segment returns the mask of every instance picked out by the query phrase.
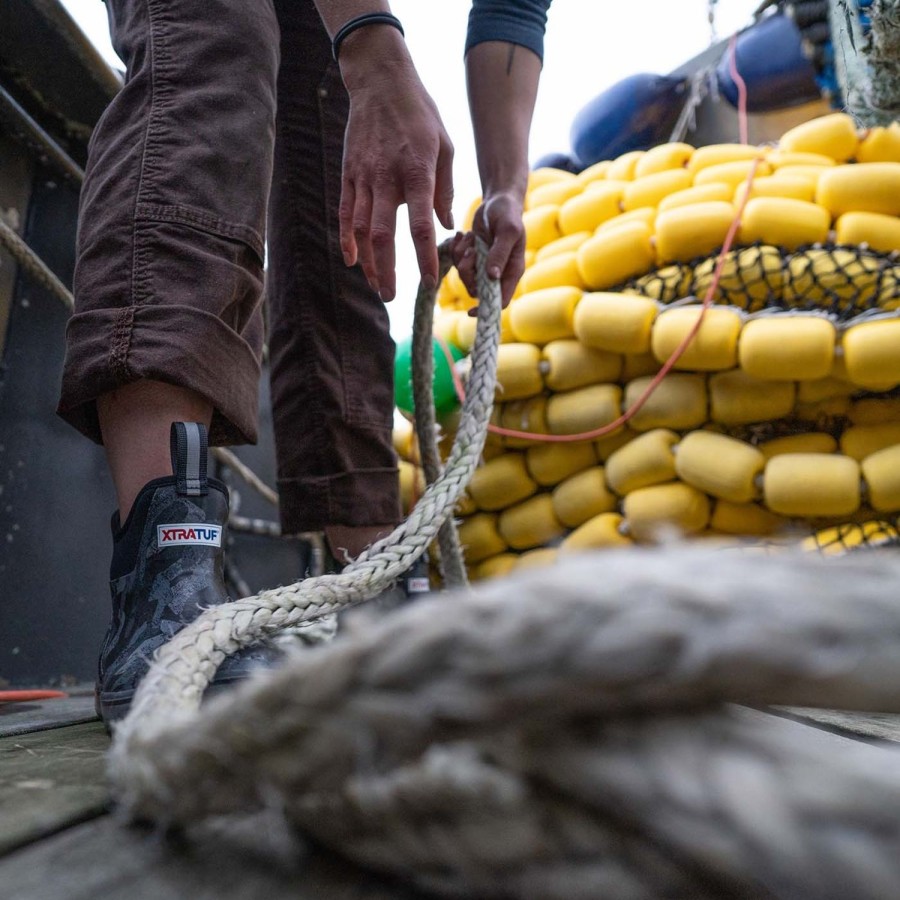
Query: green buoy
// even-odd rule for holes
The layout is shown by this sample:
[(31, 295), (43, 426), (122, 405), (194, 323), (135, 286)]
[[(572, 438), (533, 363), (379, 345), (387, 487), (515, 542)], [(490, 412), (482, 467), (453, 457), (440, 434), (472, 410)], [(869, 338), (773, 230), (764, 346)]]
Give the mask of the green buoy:
[[(435, 338), (433, 342), (434, 375), (433, 382), (433, 393), (436, 415), (441, 416), (451, 412), (460, 406), (457, 396), (450, 364), (439, 341)], [(397, 408), (406, 415), (413, 415), (414, 411), (412, 380), (412, 337), (397, 344), (394, 363), (395, 401)], [(453, 344), (447, 344), (454, 362), (462, 358), (465, 354)]]

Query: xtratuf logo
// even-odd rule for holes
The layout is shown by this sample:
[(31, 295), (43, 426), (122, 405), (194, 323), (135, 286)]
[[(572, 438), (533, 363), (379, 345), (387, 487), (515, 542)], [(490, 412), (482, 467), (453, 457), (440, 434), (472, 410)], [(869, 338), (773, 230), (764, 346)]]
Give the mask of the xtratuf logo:
[(197, 545), (220, 547), (222, 538), (222, 526), (191, 523), (182, 524), (174, 524), (158, 525), (157, 530), (158, 546)]

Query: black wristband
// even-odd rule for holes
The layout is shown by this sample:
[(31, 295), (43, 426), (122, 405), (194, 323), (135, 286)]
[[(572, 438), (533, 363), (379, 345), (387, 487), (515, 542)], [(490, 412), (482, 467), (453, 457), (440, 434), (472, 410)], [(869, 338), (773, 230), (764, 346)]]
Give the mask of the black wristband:
[(405, 37), (405, 32), (399, 19), (391, 13), (379, 12), (374, 12), (361, 15), (349, 20), (337, 31), (332, 41), (332, 48), (334, 60), (338, 59), (341, 44), (352, 32), (362, 27), (374, 24), (382, 24), (389, 25), (395, 28)]

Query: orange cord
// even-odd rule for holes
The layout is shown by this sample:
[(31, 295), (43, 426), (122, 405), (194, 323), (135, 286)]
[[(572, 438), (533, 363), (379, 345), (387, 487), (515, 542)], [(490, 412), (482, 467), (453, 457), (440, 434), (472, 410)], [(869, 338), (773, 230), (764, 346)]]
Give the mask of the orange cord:
[[(699, 316), (691, 329), (631, 407), (613, 422), (589, 431), (576, 434), (558, 435), (543, 434), (505, 428), (491, 424), (487, 425), (489, 432), (503, 436), (548, 443), (584, 441), (606, 436), (622, 427), (636, 415), (685, 351), (700, 329), (707, 310), (711, 305), (720, 281), (726, 258), (740, 227), (740, 223), (761, 158), (757, 157), (753, 162), (747, 178), (747, 190), (743, 191), (743, 196), (719, 254), (717, 264), (709, 287), (703, 299)], [(748, 144), (749, 127), (746, 84), (738, 72), (736, 64), (736, 46), (737, 34), (731, 37), (729, 48), (729, 66), (738, 90), (738, 110), (740, 142)], [(460, 403), (464, 402), (465, 391), (449, 347), (443, 338), (436, 335), (437, 340), (446, 358), (452, 375), (456, 393)]]
[(70, 695), (62, 691), (50, 690), (0, 690), (0, 703), (13, 702), (31, 702), (52, 699), (65, 698)]

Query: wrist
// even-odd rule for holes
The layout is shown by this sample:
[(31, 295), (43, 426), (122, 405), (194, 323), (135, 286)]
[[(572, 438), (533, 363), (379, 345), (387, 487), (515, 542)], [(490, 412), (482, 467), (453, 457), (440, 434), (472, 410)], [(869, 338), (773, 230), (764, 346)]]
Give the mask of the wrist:
[(387, 10), (377, 10), (352, 17), (347, 21), (336, 31), (332, 40), (332, 51), (334, 59), (338, 60), (342, 43), (353, 33), (359, 29), (382, 25), (386, 25), (395, 28), (405, 38), (405, 32), (399, 19)]
[(372, 24), (349, 33), (341, 42), (338, 60), (343, 81), (349, 91), (386, 78), (392, 80), (397, 71), (405, 71), (411, 67), (412, 63), (404, 37), (395, 27), (383, 24)]
[(482, 195), (485, 201), (497, 197), (505, 197), (513, 202), (523, 205), (528, 183), (528, 169), (521, 171), (494, 174), (490, 176), (482, 176)]

